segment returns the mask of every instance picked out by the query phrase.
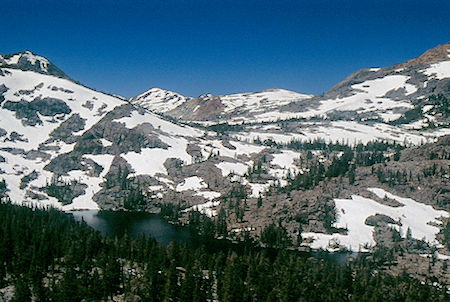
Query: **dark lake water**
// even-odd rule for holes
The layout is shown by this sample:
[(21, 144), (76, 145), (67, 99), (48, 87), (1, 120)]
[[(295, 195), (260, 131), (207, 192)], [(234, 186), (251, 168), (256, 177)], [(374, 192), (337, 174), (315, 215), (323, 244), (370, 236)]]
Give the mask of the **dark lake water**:
[[(81, 211), (75, 211), (71, 212), (76, 220), (81, 221), (82, 219), (91, 227), (112, 238), (121, 236), (127, 233), (132, 237), (137, 237), (143, 234), (153, 236), (162, 246), (167, 246), (170, 242), (175, 241), (181, 243), (191, 243), (191, 238), (189, 232), (186, 228), (181, 227), (170, 224), (159, 216), (155, 214), (151, 214), (142, 212), (110, 211), (83, 210)], [(331, 253), (320, 251), (312, 251), (309, 255), (342, 265), (348, 262), (349, 258), (356, 258), (357, 253)], [(217, 248), (220, 249), (231, 244), (223, 241)]]
[(161, 244), (165, 246), (174, 241), (181, 242), (179, 243), (189, 242), (190, 239), (189, 232), (184, 228), (172, 225), (167, 222), (160, 217), (158, 215), (140, 212), (84, 210), (82, 211), (75, 211), (71, 212), (76, 220), (80, 221), (83, 219), (91, 227), (112, 238), (116, 236), (120, 237), (126, 233), (133, 237), (137, 237), (143, 234), (152, 236)]

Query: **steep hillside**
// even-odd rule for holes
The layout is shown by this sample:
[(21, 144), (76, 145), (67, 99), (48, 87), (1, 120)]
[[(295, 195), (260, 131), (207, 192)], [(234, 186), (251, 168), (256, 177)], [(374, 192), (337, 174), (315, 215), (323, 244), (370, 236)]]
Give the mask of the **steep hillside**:
[[(30, 201), (45, 205), (49, 204), (66, 209), (89, 208), (98, 208), (102, 201), (98, 196), (99, 191), (113, 189), (110, 170), (123, 168), (121, 177), (128, 181), (124, 171), (138, 175), (144, 173), (153, 176), (159, 172), (165, 172), (164, 164), (167, 158), (174, 158), (190, 164), (192, 159), (185, 146), (204, 134), (200, 131), (168, 122), (151, 113), (139, 111), (123, 100), (88, 89), (71, 81), (31, 70), (27, 71), (9, 68), (0, 68), (1, 105), (0, 112), (0, 178), (5, 180), (10, 199), (18, 203)], [(130, 193), (130, 187), (125, 187), (115, 196), (108, 195), (112, 207), (123, 207), (124, 196)], [(146, 157), (152, 159), (144, 165), (139, 161)]]

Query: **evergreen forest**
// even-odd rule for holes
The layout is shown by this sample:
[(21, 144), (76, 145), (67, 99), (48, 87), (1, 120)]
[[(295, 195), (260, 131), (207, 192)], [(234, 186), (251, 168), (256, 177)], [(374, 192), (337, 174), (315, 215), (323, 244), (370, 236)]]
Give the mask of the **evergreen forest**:
[(14, 287), (13, 301), (120, 301), (200, 301), (427, 301), (449, 301), (449, 296), (445, 290), (432, 286), (431, 282), (421, 282), (404, 274), (393, 276), (378, 269), (383, 260), (383, 253), (377, 257), (362, 255), (351, 262), (341, 265), (313, 256), (309, 253), (279, 248), (263, 248), (255, 246), (250, 239), (235, 243), (225, 240), (214, 239), (205, 232), (196, 231), (217, 227), (205, 218), (198, 219), (198, 225), (191, 225), (192, 243), (188, 245), (172, 243), (165, 247), (158, 244), (154, 238), (142, 236), (133, 239), (126, 235), (119, 238), (110, 238), (91, 228), (85, 222), (76, 222), (72, 215), (53, 209), (44, 210), (35, 208), (22, 207), (3, 201), (0, 206), (0, 288)]

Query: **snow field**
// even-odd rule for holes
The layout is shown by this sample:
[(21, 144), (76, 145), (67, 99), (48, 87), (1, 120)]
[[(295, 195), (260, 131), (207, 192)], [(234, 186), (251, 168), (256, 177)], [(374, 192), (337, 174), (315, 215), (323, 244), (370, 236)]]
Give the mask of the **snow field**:
[[(8, 101), (18, 102), (22, 100), (31, 101), (37, 97), (44, 95), (47, 97), (60, 99), (64, 101), (72, 111), (70, 114), (66, 115), (66, 119), (73, 113), (77, 113), (84, 119), (86, 124), (84, 129), (89, 129), (102, 118), (102, 115), (93, 113), (98, 111), (102, 105), (105, 112), (111, 110), (115, 107), (124, 104), (122, 100), (97, 92), (76, 84), (68, 80), (58, 78), (29, 71), (24, 71), (12, 69), (6, 69), (12, 74), (0, 77), (3, 84), (9, 89), (3, 94)], [(60, 125), (64, 120), (59, 120), (55, 123), (50, 117), (45, 117), (37, 113), (43, 122), (43, 125), (29, 126), (24, 126), (21, 121), (15, 118), (15, 113), (5, 109), (0, 109), (1, 114), (0, 127), (23, 135), (29, 142), (15, 142), (15, 147), (23, 148), (26, 150), (37, 149), (38, 145), (47, 139), (50, 133)], [(17, 90), (35, 90), (30, 95), (16, 95)], [(63, 87), (74, 92), (69, 94), (60, 90), (52, 90), (51, 87)], [(82, 106), (88, 100), (92, 102), (93, 108), (89, 109)], [(40, 84), (44, 85), (40, 88), (34, 89)], [(85, 130), (81, 130), (78, 134), (82, 134)]]
[(270, 187), (271, 183), (270, 182), (268, 183), (263, 184), (255, 183), (248, 183), (248, 184), (251, 188), (252, 192), (250, 196), (256, 198), (263, 195), (264, 192)]
[(216, 207), (220, 204), (220, 201), (213, 201), (211, 200), (202, 204), (196, 205), (182, 211), (186, 212), (193, 211), (191, 210), (197, 211), (210, 217), (213, 217), (217, 215), (217, 210), (213, 209)]
[(63, 206), (63, 210), (66, 211), (86, 209), (93, 210), (100, 210), (99, 206), (93, 201), (93, 196), (101, 190), (100, 184), (104, 181), (104, 178), (108, 172), (114, 158), (114, 155), (84, 155), (83, 157), (90, 159), (94, 161), (98, 164), (103, 167), (103, 170), (99, 176), (100, 177), (95, 177), (87, 176), (84, 171), (75, 170), (69, 172), (69, 177), (62, 177), (68, 180), (76, 180), (87, 185), (87, 187), (84, 194), (75, 198), (72, 203), (67, 205)]
[[(12, 202), (18, 204), (31, 202), (37, 205), (39, 204), (45, 206), (52, 206), (57, 208), (61, 207), (60, 203), (55, 198), (47, 196), (47, 199), (36, 202), (30, 199), (25, 197), (26, 189), (21, 190), (20, 188), (21, 178), (29, 174), (35, 170), (39, 173), (38, 178), (30, 182), (27, 187), (34, 186), (41, 187), (45, 186), (47, 182), (49, 182), (53, 174), (43, 169), (47, 162), (43, 162), (39, 159), (34, 161), (26, 159), (21, 154), (14, 154), (4, 151), (0, 151), (0, 155), (5, 158), (6, 162), (0, 163), (0, 168), (4, 173), (0, 174), (0, 179), (4, 179), (7, 183), (7, 187), (10, 191), (8, 193)], [(45, 193), (37, 192), (38, 193), (45, 195)]]
[(164, 113), (174, 109), (180, 105), (187, 101), (187, 98), (177, 93), (171, 91), (165, 90), (158, 88), (152, 88), (135, 97), (130, 100), (132, 103), (137, 104), (143, 107), (153, 111)]
[(246, 155), (254, 153), (258, 153), (262, 151), (265, 147), (239, 141), (230, 141), (230, 144), (236, 148), (234, 150), (230, 149), (224, 146), (220, 140), (212, 140), (210, 141), (206, 141), (199, 143), (201, 150), (203, 158), (207, 158), (211, 154), (216, 154), (221, 156), (226, 157), (234, 158), (240, 155)]
[(176, 190), (178, 192), (186, 191), (188, 190), (192, 190), (196, 191), (202, 189), (207, 188), (207, 186), (203, 179), (197, 176), (192, 176), (192, 177), (185, 178), (183, 183), (177, 185)]
[(242, 176), (246, 173), (247, 173), (249, 166), (246, 165), (241, 163), (222, 162), (218, 164), (215, 165), (221, 170), (223, 176), (225, 177), (232, 173)]
[(313, 95), (306, 95), (282, 89), (271, 89), (254, 93), (242, 93), (219, 96), (222, 104), (225, 106), (224, 112), (229, 113), (234, 111), (239, 108), (253, 112), (256, 112), (279, 106), (286, 105), (294, 101), (299, 101), (311, 98)]
[(112, 146), (114, 144), (108, 140), (107, 140), (103, 138), (101, 138), (100, 141), (104, 147)]
[(284, 169), (289, 169), (293, 167), (295, 167), (294, 162), (294, 161), (299, 159), (300, 157), (300, 153), (288, 150), (284, 150), (280, 153), (272, 154), (273, 158), (271, 162), (271, 164), (278, 166)]
[(422, 71), (424, 74), (433, 79), (436, 79), (441, 80), (450, 77), (450, 61), (443, 61), (445, 62), (441, 62), (433, 64), (428, 68)]
[(353, 145), (359, 143), (365, 144), (371, 141), (380, 140), (396, 141), (398, 143), (405, 143), (417, 145), (424, 142), (430, 142), (435, 141), (437, 137), (450, 134), (450, 129), (444, 128), (420, 133), (408, 130), (406, 126), (402, 128), (380, 123), (369, 125), (359, 123), (355, 121), (337, 121), (329, 123), (318, 123), (313, 127), (306, 127), (301, 129), (302, 133), (290, 133), (290, 134), (263, 132), (256, 131), (252, 132), (242, 132), (233, 134), (233, 137), (245, 141), (253, 141), (257, 139), (264, 140), (270, 139), (278, 143), (288, 143), (294, 140), (299, 141), (310, 141), (316, 139), (320, 139), (326, 142), (338, 142)]
[(133, 111), (129, 117), (124, 117), (114, 120), (120, 123), (124, 123), (127, 128), (131, 129), (141, 124), (147, 123), (151, 124), (154, 128), (171, 135), (181, 136), (196, 137), (201, 137), (204, 133), (203, 131), (186, 126), (180, 126), (162, 119), (154, 113), (146, 112), (143, 114), (138, 113), (137, 111)]
[(192, 164), (192, 158), (186, 151), (188, 141), (183, 138), (160, 135), (160, 139), (171, 147), (167, 149), (155, 148), (143, 148), (140, 153), (133, 152), (129, 152), (121, 156), (132, 166), (132, 167), (136, 175), (143, 175), (147, 174), (154, 177), (157, 173), (166, 174), (167, 170), (164, 166), (165, 161), (170, 158), (177, 158), (188, 164)]
[(429, 224), (432, 223), (442, 224), (437, 218), (442, 217), (449, 217), (449, 212), (435, 210), (430, 206), (419, 203), (409, 198), (403, 198), (389, 193), (382, 189), (376, 188), (368, 188), (369, 191), (375, 193), (380, 199), (386, 196), (404, 204), (400, 207), (392, 207), (381, 204), (371, 199), (362, 197), (357, 195), (352, 195), (350, 199), (335, 199), (337, 214), (337, 222), (333, 225), (338, 228), (348, 228), (348, 234), (338, 234), (302, 233), (303, 238), (312, 237), (314, 240), (311, 245), (312, 248), (321, 248), (330, 250), (334, 250), (333, 243), (338, 243), (350, 250), (355, 251), (367, 251), (367, 247), (373, 246), (376, 244), (373, 238), (373, 231), (374, 227), (366, 225), (365, 220), (370, 216), (377, 214), (382, 214), (390, 217), (396, 221), (400, 221), (402, 226), (393, 225), (391, 226), (401, 231), (402, 238), (406, 236), (406, 230), (410, 228), (412, 237), (418, 239), (424, 239), (428, 242), (435, 245), (437, 244), (436, 235), (440, 229)]

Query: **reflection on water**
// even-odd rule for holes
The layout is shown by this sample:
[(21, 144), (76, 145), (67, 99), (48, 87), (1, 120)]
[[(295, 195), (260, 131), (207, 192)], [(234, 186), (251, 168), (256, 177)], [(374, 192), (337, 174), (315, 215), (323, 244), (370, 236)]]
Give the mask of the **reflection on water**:
[[(170, 242), (175, 241), (181, 243), (191, 243), (191, 238), (186, 228), (174, 226), (165, 221), (159, 215), (140, 212), (110, 211), (82, 210), (84, 211), (75, 211), (71, 212), (76, 220), (80, 221), (83, 219), (88, 225), (112, 238), (123, 236), (126, 232), (130, 236), (135, 238), (143, 234), (153, 236), (162, 246), (167, 246)], [(359, 254), (355, 253), (332, 253), (321, 251), (312, 251), (309, 255), (331, 262), (343, 265), (349, 261), (349, 259), (354, 258)], [(210, 246), (217, 246), (216, 249), (225, 249), (232, 246), (239, 249), (240, 244), (233, 244), (229, 241), (218, 240), (210, 243)], [(245, 244), (240, 247), (245, 249)]]
[(157, 215), (142, 212), (108, 211), (84, 210), (82, 211), (75, 211), (71, 212), (76, 220), (80, 221), (83, 219), (88, 225), (112, 238), (116, 236), (119, 237), (127, 233), (132, 237), (136, 237), (143, 234), (152, 236), (161, 244), (165, 246), (173, 241), (182, 242), (189, 242), (189, 232), (185, 229), (172, 225), (168, 223)]

